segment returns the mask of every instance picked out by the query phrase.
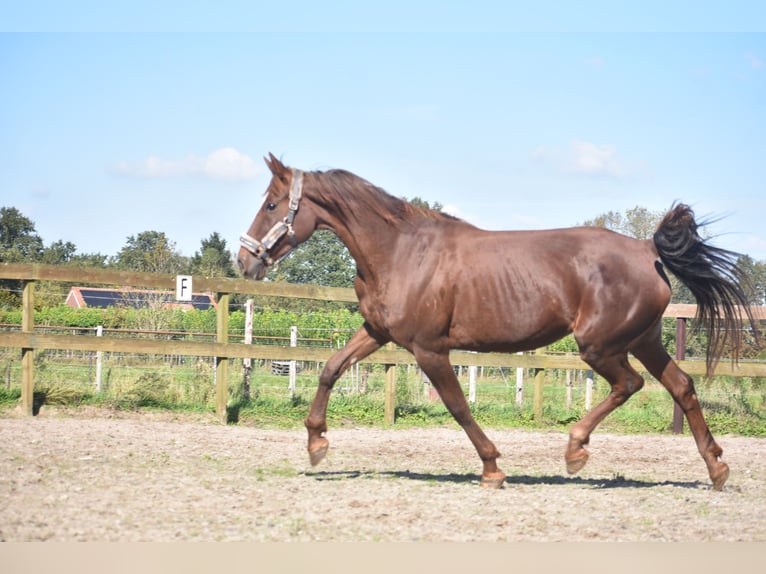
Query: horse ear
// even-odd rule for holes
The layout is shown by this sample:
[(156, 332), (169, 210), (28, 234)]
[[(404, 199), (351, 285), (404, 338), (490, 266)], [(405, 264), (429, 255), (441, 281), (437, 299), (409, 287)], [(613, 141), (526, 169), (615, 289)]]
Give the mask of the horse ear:
[(279, 159), (274, 156), (270, 151), (269, 153), (269, 157), (264, 159), (265, 163), (269, 168), (273, 175), (283, 177), (285, 172), (289, 170), (282, 164), (282, 163)]

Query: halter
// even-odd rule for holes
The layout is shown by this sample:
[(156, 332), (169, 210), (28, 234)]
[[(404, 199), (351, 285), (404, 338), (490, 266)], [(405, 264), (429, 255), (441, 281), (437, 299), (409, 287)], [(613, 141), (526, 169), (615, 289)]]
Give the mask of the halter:
[(296, 247), (295, 235), (292, 224), (299, 207), (300, 200), (302, 196), (303, 171), (295, 169), (293, 175), (293, 180), (289, 192), (289, 202), (287, 215), (280, 221), (275, 224), (260, 241), (252, 237), (247, 233), (243, 233), (240, 238), (240, 245), (256, 257), (262, 260), (267, 267), (275, 263), (269, 252), (283, 236), (288, 235), (292, 247)]

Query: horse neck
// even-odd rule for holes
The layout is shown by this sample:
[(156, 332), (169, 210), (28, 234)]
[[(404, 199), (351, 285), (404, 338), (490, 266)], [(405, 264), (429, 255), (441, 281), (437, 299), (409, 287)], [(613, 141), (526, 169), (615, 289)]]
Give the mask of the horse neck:
[[(347, 248), (357, 264), (359, 275), (364, 278), (373, 279), (390, 268), (393, 246), (409, 222), (394, 213), (391, 207), (404, 213), (404, 202), (390, 196), (363, 180), (351, 174), (343, 173), (340, 182), (334, 182), (331, 177), (321, 174), (314, 174), (319, 180), (314, 192), (307, 185), (306, 196), (314, 203), (317, 213), (318, 228), (329, 230), (335, 234)], [(321, 181), (321, 177), (326, 177), (327, 181)]]

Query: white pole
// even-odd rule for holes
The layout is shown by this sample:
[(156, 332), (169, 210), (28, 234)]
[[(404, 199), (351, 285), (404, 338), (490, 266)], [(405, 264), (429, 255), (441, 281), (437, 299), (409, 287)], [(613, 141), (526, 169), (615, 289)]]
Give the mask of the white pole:
[[(254, 305), (254, 299), (248, 299), (245, 304), (246, 317), (245, 320), (244, 343), (248, 345), (252, 344)], [(249, 369), (252, 365), (252, 359), (248, 357), (243, 359), (243, 366)]]
[[(254, 299), (248, 299), (245, 304), (246, 317), (245, 322), (244, 343), (248, 345), (252, 344), (253, 321), (254, 309)], [(243, 359), (244, 376), (243, 397), (247, 401), (250, 397), (251, 378), (252, 368), (252, 360), (249, 356)]]
[[(524, 369), (519, 366), (516, 370), (516, 402), (520, 407), (523, 403), (523, 396), (524, 374)], [(518, 352), (517, 355), (523, 355), (523, 352)]]
[[(296, 361), (292, 359), (289, 363), (289, 387), (290, 397), (293, 398), (295, 394), (296, 386)], [(291, 326), (290, 337), (290, 347), (297, 347), (297, 332), (298, 334), (297, 326)]]
[[(102, 351), (96, 351), (96, 374), (95, 379), (96, 392), (101, 392), (102, 386)], [(96, 336), (101, 337), (103, 336), (103, 325), (96, 326)]]
[(477, 367), (475, 366), (468, 366), (469, 382), (469, 402), (475, 405), (476, 401), (476, 389)]

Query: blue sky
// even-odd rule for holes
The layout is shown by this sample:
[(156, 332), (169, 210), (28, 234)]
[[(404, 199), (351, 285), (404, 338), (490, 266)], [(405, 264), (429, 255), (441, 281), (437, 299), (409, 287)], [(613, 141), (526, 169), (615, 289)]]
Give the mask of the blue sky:
[[(66, 3), (2, 3), (4, 18), (0, 28), (0, 205), (16, 207), (33, 220), (44, 242), (72, 241), (81, 253), (116, 254), (130, 236), (147, 230), (164, 231), (184, 255), (192, 255), (212, 232), (219, 232), (233, 249), (259, 207), (268, 179), (262, 157), (270, 152), (301, 169), (345, 168), (396, 195), (439, 202), (474, 224), (491, 229), (526, 229), (573, 226), (607, 211), (622, 212), (637, 205), (662, 212), (677, 200), (691, 204), (699, 216), (725, 216), (709, 228), (720, 245), (766, 261), (766, 10), (755, 3), (728, 3), (725, 12), (711, 13), (690, 2), (660, 3), (569, 3), (558, 11), (520, 9), (515, 3), (389, 3), (381, 4), (282, 2), (278, 8), (224, 1), (206, 15), (195, 8), (202, 3), (160, 3), (142, 10), (140, 2), (83, 2), (81, 12)], [(670, 18), (655, 18), (661, 6)]]

